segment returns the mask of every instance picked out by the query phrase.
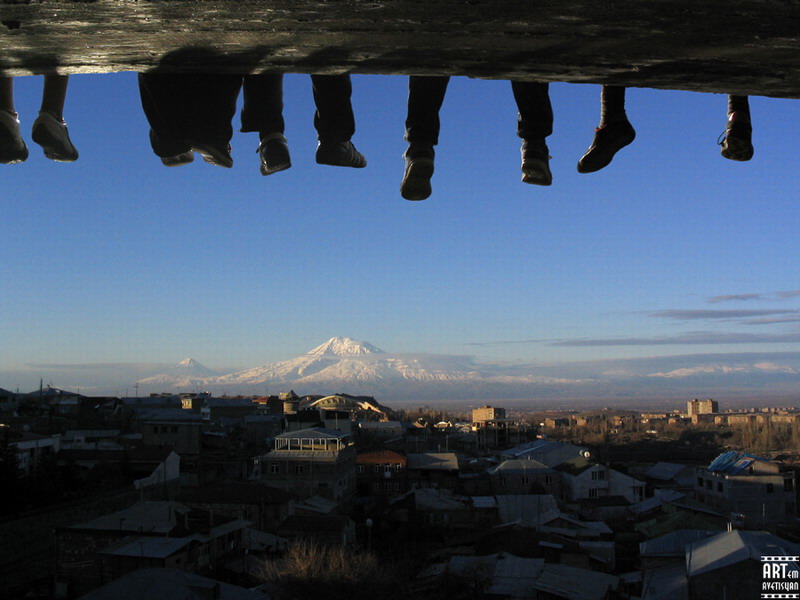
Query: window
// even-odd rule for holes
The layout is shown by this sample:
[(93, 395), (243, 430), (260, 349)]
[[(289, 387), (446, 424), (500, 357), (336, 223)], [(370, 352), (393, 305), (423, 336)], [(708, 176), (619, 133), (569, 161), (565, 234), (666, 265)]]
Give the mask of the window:
[(380, 473), (381, 471), (381, 465), (379, 464), (375, 464), (374, 467), (374, 472), (376, 473)]
[(589, 498), (597, 498), (598, 496), (598, 490), (596, 489), (589, 489), (588, 492), (589, 494)]
[(522, 483), (526, 485), (529, 483), (529, 478), (525, 475), (523, 476), (522, 477)]
[(393, 489), (395, 492), (399, 492), (400, 490), (400, 484), (395, 482), (395, 483), (391, 484), (393, 485)]
[(280, 468), (279, 464), (273, 464), (275, 463), (271, 464), (270, 465), (270, 473), (272, 474), (276, 474), (280, 472)]
[(718, 482), (717, 485), (717, 491), (719, 492), (723, 492), (723, 486), (722, 482)]
[(700, 487), (704, 486), (703, 485), (703, 481), (702, 477), (698, 477), (697, 480), (697, 485)]
[(774, 484), (770, 483), (766, 484), (766, 489), (767, 493), (773, 493), (774, 491)]
[(402, 466), (401, 463), (396, 463), (395, 466), (395, 471), (397, 472), (401, 471)]
[(784, 491), (792, 491), (794, 488), (794, 480), (790, 478), (786, 478), (788, 479), (784, 479)]
[(601, 469), (602, 470), (598, 470), (592, 471), (592, 480), (604, 480), (605, 478), (605, 471)]
[(384, 464), (384, 469), (383, 467), (384, 472), (390, 472), (391, 470), (391, 466), (389, 463), (385, 463), (387, 464)]
[(296, 465), (295, 468), (295, 473), (298, 474), (302, 474), (303, 472), (303, 465)]
[(366, 470), (364, 465), (363, 464), (359, 464), (358, 466), (357, 464), (357, 469), (358, 473), (364, 473), (365, 471)]
[(711, 480), (706, 480), (705, 483), (707, 489), (709, 489), (709, 490), (713, 488), (713, 484)]

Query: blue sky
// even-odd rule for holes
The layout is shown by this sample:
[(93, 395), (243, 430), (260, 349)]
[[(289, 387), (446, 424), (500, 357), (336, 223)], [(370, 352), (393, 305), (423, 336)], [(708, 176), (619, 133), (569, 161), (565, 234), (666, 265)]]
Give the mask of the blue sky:
[(72, 165), (48, 162), (29, 136), (41, 95), (42, 77), (17, 78), (15, 99), (32, 157), (23, 165), (1, 166), (3, 230), (0, 262), (0, 387), (26, 389), (43, 377), (59, 384), (45, 364), (128, 363), (174, 363), (189, 355), (214, 368), (244, 368), (293, 357), (338, 334), (366, 340), (387, 351), (472, 355), (478, 360), (546, 364), (698, 354), (779, 352), (800, 358), (800, 242), (800, 172), (795, 145), (800, 133), (796, 101), (752, 98), (755, 156), (748, 164), (721, 159), (716, 141), (725, 124), (725, 95), (630, 89), (626, 106), (638, 138), (603, 171), (582, 176), (574, 166), (589, 144), (599, 116), (599, 85), (551, 85), (556, 130), (549, 140), (554, 186), (546, 188), (521, 184), (515, 107), (508, 82), (453, 79), (445, 101), (431, 199), (413, 204), (399, 197), (407, 81), (404, 77), (355, 76), (353, 101), (358, 129), (354, 141), (370, 162), (362, 171), (314, 164), (313, 104), (308, 76), (288, 75), (285, 84), (285, 114), (293, 168), (269, 177), (259, 175), (256, 134), (234, 134), (234, 169), (218, 169), (198, 160), (184, 168), (166, 169), (150, 149), (134, 73), (72, 76), (65, 115), (81, 159)]

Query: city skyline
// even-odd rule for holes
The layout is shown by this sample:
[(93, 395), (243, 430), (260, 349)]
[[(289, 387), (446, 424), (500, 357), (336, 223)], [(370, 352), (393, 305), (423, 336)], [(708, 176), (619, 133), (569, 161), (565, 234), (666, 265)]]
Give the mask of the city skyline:
[(313, 107), (308, 76), (286, 76), (287, 131), (294, 167), (267, 178), (259, 176), (255, 134), (234, 134), (234, 169), (217, 169), (199, 161), (179, 169), (164, 169), (150, 150), (133, 73), (71, 77), (65, 117), (82, 158), (71, 166), (46, 161), (28, 135), (41, 94), (41, 77), (16, 78), (17, 106), (32, 156), (23, 165), (2, 167), (6, 224), (1, 268), (0, 387), (23, 389), (42, 378), (60, 388), (58, 364), (89, 372), (91, 365), (172, 364), (190, 356), (215, 369), (242, 369), (289, 359), (336, 335), (368, 341), (392, 353), (467, 356), (478, 364), (533, 367), (552, 376), (588, 377), (606, 360), (612, 371), (647, 362), (652, 373), (742, 365), (762, 365), (758, 375), (786, 378), (800, 371), (800, 274), (794, 257), (800, 251), (797, 165), (790, 149), (797, 132), (796, 106), (789, 100), (752, 98), (755, 158), (741, 165), (721, 158), (714, 141), (725, 125), (725, 96), (635, 89), (628, 92), (628, 112), (638, 136), (603, 172), (580, 176), (574, 165), (587, 147), (598, 118), (599, 85), (551, 85), (556, 130), (548, 140), (554, 179), (551, 189), (519, 183), (519, 141), (515, 136), (515, 107), (508, 82), (453, 79), (442, 112), (442, 132), (431, 199), (415, 204), (400, 199), (406, 80), (401, 77), (355, 76), (353, 101), (358, 127), (354, 142), (370, 163), (363, 171), (313, 165)]

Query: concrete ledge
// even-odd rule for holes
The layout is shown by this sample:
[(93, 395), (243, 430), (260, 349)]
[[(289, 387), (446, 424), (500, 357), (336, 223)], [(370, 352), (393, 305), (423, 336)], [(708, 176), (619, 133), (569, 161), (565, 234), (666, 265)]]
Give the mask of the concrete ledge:
[(0, 0), (0, 73), (8, 75), (93, 73), (152, 69), (238, 72), (279, 71), (307, 73), (446, 74), (486, 78), (608, 83), (631, 86), (800, 98), (800, 2), (793, 0), (213, 0)]

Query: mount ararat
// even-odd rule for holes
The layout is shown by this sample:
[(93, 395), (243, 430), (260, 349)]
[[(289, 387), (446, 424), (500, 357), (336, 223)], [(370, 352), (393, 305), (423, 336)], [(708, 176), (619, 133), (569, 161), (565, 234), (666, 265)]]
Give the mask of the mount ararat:
[(335, 337), (303, 354), (291, 359), (227, 373), (217, 372), (192, 359), (186, 359), (169, 369), (137, 381), (141, 392), (209, 391), (215, 394), (274, 394), (292, 389), (299, 394), (325, 394), (341, 392), (374, 396), (383, 401), (473, 400), (511, 398), (636, 398), (734, 395), (751, 395), (756, 391), (773, 395), (790, 393), (800, 382), (797, 354), (769, 355), (759, 354), (693, 355), (546, 365), (481, 363), (466, 355), (406, 354), (388, 353), (367, 342), (344, 337)]

